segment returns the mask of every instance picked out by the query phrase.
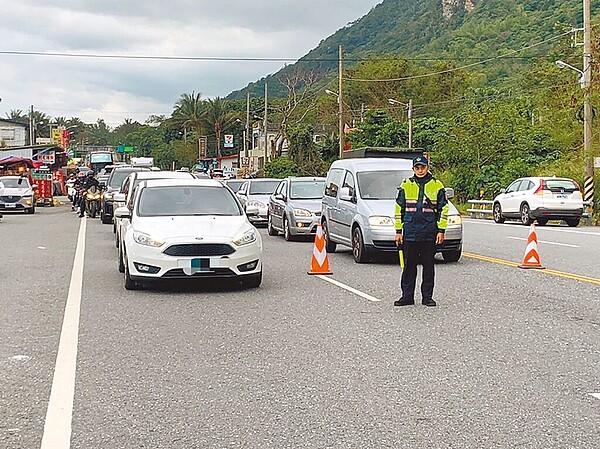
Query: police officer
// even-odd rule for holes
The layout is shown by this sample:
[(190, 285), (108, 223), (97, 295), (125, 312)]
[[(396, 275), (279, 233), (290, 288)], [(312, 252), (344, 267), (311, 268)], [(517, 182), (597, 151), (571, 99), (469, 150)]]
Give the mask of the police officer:
[(432, 307), (437, 305), (433, 299), (434, 279), (435, 275), (434, 266), (434, 259), (436, 252), (436, 245), (443, 244), (449, 207), (443, 184), (430, 174), (428, 160), (424, 155), (413, 158), (413, 168), (414, 176), (404, 180), (399, 188), (395, 209), (396, 245), (404, 250), (405, 264), (401, 280), (402, 297), (393, 304), (397, 306), (414, 305), (414, 295), (418, 263), (423, 266), (423, 272), (421, 288), (422, 300), (423, 305)]

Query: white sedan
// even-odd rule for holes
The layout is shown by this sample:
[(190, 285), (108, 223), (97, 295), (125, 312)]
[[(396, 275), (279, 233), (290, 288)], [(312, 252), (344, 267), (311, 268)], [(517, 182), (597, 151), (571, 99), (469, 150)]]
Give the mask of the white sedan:
[(117, 217), (130, 219), (130, 225), (121, 237), (120, 256), (124, 271), (125, 289), (137, 289), (149, 281), (165, 279), (186, 279), (231, 278), (241, 281), (244, 286), (255, 288), (262, 283), (262, 240), (257, 230), (248, 220), (246, 214), (258, 214), (257, 208), (248, 208), (245, 213), (232, 191), (216, 180), (184, 179), (145, 180), (136, 187), (133, 199), (127, 207), (118, 208), (114, 213)]

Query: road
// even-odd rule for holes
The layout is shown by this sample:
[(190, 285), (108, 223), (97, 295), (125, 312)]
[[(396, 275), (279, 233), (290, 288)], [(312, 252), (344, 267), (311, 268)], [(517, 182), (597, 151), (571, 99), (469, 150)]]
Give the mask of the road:
[[(34, 216), (6, 215), (0, 226), (2, 249), (0, 260), (0, 305), (2, 312), (0, 359), (3, 374), (0, 386), (0, 448), (21, 448), (64, 447), (83, 448), (531, 448), (597, 448), (600, 437), (600, 264), (594, 253), (600, 246), (599, 228), (537, 227), (543, 270), (523, 270), (516, 267), (522, 260), (529, 228), (514, 224), (497, 225), (487, 221), (465, 220), (465, 256), (457, 263), (437, 263), (436, 308), (391, 306), (399, 294), (399, 268), (391, 258), (364, 265), (355, 264), (348, 249), (328, 255), (336, 284), (309, 274), (312, 241), (286, 242), (280, 237), (269, 237), (262, 228), (266, 261), (263, 286), (252, 291), (211, 282), (200, 285), (169, 284), (142, 291), (125, 291), (117, 269), (112, 227), (86, 218), (82, 282), (77, 281), (76, 247), (81, 221), (64, 206), (38, 210)], [(72, 371), (59, 369), (66, 360), (56, 358), (60, 347), (74, 357)], [(80, 291), (80, 311), (66, 306), (68, 298), (75, 303)], [(60, 336), (74, 330), (76, 342)], [(50, 446), (51, 436), (68, 443)]]

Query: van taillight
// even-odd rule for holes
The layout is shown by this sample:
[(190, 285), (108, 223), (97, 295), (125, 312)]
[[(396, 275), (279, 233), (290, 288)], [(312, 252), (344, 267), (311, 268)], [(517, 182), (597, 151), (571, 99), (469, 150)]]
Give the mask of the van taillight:
[(545, 187), (545, 182), (542, 178), (542, 180), (540, 180), (540, 184), (539, 186), (534, 192), (535, 195), (543, 195), (543, 191)]

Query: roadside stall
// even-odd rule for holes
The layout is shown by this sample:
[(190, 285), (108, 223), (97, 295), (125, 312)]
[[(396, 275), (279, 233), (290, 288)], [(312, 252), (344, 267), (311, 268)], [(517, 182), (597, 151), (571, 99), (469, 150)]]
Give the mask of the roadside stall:
[(36, 206), (54, 206), (53, 198), (54, 188), (52, 172), (48, 169), (44, 169), (40, 168), (32, 171), (33, 184), (37, 186), (36, 191)]

